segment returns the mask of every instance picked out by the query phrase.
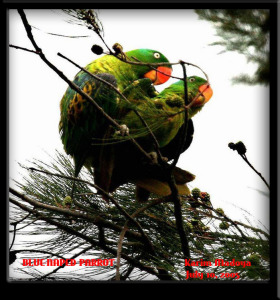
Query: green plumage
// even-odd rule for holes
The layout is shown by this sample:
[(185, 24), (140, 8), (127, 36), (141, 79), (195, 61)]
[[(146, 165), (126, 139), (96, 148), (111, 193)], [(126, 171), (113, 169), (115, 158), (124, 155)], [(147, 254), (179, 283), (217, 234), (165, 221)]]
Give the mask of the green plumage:
[[(100, 162), (99, 169), (95, 168), (95, 179), (100, 186), (104, 187), (107, 191), (112, 192), (121, 185), (126, 183), (131, 182), (136, 184), (136, 198), (140, 201), (145, 201), (149, 196), (150, 192), (163, 196), (169, 195), (170, 191), (164, 173), (162, 169), (148, 163), (129, 141), (113, 145), (112, 144), (110, 158), (112, 159), (111, 168), (104, 179), (99, 173), (102, 168), (103, 162), (109, 160), (105, 155)], [(160, 146), (162, 155), (166, 156), (168, 160), (173, 159), (177, 153), (181, 138), (183, 125), (185, 118), (185, 100), (184, 85), (183, 81), (178, 81), (167, 88), (153, 98), (144, 97), (143, 99), (129, 99), (153, 132)], [(189, 103), (198, 98), (200, 100), (199, 105), (194, 105), (188, 110), (189, 118), (185, 141), (181, 153), (185, 151), (190, 145), (192, 141), (193, 131), (192, 117), (203, 108), (205, 97), (199, 93), (199, 88), (207, 83), (205, 79), (195, 76), (187, 78), (188, 92), (188, 101)], [(130, 133), (144, 149), (147, 153), (155, 151), (153, 140), (148, 130), (133, 110), (128, 110), (120, 121), (128, 126)], [(195, 175), (176, 167), (174, 171), (175, 180), (178, 186), (179, 193), (185, 194), (189, 193), (186, 183), (195, 179)], [(138, 89), (143, 90), (143, 81), (139, 81), (138, 86), (135, 84), (134, 95), (139, 94)], [(127, 138), (114, 135), (115, 139), (126, 140)]]
[[(141, 154), (129, 140), (133, 136), (147, 153), (155, 151), (154, 144), (149, 131), (136, 114), (136, 110), (142, 117), (157, 138), (158, 142), (164, 153), (171, 159), (176, 151), (177, 143), (180, 139), (181, 129), (185, 119), (184, 96), (184, 85), (182, 80), (171, 85), (160, 93), (156, 91), (152, 83), (161, 84), (169, 78), (161, 75), (154, 76), (154, 68), (150, 66), (134, 65), (125, 63), (110, 55), (106, 55), (85, 66), (88, 71), (109, 83), (119, 90), (129, 101), (125, 101), (114, 89), (83, 71), (77, 74), (73, 82), (92, 98), (109, 116), (117, 121), (120, 125), (125, 124), (129, 129), (129, 136), (122, 136), (113, 128), (105, 117), (95, 109), (91, 102), (85, 99), (69, 87), (60, 102), (61, 116), (59, 127), (61, 137), (66, 153), (73, 157), (75, 165), (75, 175), (77, 177), (83, 165), (94, 170), (94, 182), (105, 191), (111, 192), (124, 183), (133, 182), (137, 185), (137, 194), (144, 198), (148, 196), (150, 191), (164, 195), (168, 192), (169, 188), (164, 182), (164, 178), (157, 168), (147, 164)], [(134, 62), (159, 63), (168, 63), (167, 58), (155, 50), (140, 49), (125, 53), (126, 58)], [(196, 96), (203, 97), (199, 92), (199, 88), (207, 82), (203, 78), (193, 76), (188, 79), (188, 97), (190, 103)], [(183, 193), (189, 191), (184, 184), (188, 181), (193, 180), (194, 176), (186, 171), (176, 168), (176, 179)], [(187, 134), (188, 136), (184, 150), (191, 144), (193, 129), (191, 121)], [(201, 109), (202, 105), (200, 104), (189, 109), (189, 120)]]
[[(135, 108), (146, 122), (156, 137), (160, 146), (163, 147), (172, 141), (177, 134), (185, 119), (184, 98), (184, 85), (183, 81), (178, 81), (167, 88), (153, 98), (144, 97), (140, 100), (131, 100), (131, 102), (135, 104)], [(148, 152), (153, 150), (150, 135), (147, 129), (132, 109), (119, 121), (123, 124), (127, 125), (130, 133), (133, 137), (137, 137), (139, 142)], [(197, 96), (199, 87), (207, 82), (205, 79), (195, 76), (188, 78), (188, 101), (190, 102)], [(198, 107), (192, 107), (189, 111), (189, 118), (192, 118), (198, 111), (202, 109), (202, 106)], [(135, 87), (134, 94), (138, 96), (137, 87)]]
[[(77, 176), (83, 165), (90, 165), (94, 164), (94, 160), (98, 154), (100, 147), (94, 147), (92, 138), (98, 139), (102, 139), (107, 131), (108, 127), (108, 121), (100, 113), (96, 111), (92, 104), (69, 87), (66, 91), (60, 103), (61, 117), (59, 125), (59, 129), (61, 137), (66, 153), (71, 155), (74, 159), (75, 167), (75, 176)], [(123, 62), (111, 55), (105, 55), (86, 66), (87, 70), (113, 85), (121, 92), (139, 78), (143, 78), (146, 73), (152, 69), (148, 66), (133, 65)], [(85, 92), (108, 114), (113, 118), (118, 117), (120, 97), (115, 92), (105, 84), (92, 77), (84, 71), (80, 71), (76, 76), (73, 82), (81, 88)], [(168, 62), (165, 56), (157, 51), (146, 49), (138, 49), (126, 53), (126, 57), (130, 60), (148, 63), (157, 63)]]

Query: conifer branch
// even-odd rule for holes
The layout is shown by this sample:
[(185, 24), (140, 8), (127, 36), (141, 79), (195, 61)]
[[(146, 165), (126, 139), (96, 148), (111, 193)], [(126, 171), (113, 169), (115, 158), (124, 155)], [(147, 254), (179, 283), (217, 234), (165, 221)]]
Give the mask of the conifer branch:
[[(43, 220), (50, 224), (55, 226), (69, 234), (72, 235), (76, 236), (86, 241), (94, 246), (114, 255), (116, 255), (116, 250), (105, 245), (101, 244), (97, 241), (93, 239), (66, 225), (60, 223), (45, 216), (37, 211), (33, 211), (28, 207), (11, 198), (10, 197), (10, 202), (16, 205), (22, 209), (26, 211), (31, 212), (39, 217)], [(122, 253), (121, 256), (131, 264), (140, 269), (158, 277), (160, 277), (160, 275), (151, 267), (146, 266), (142, 265), (139, 261), (133, 258), (126, 254)]]
[[(88, 221), (97, 226), (102, 226), (106, 228), (111, 229), (117, 232), (121, 232), (122, 228), (122, 227), (114, 224), (104, 219), (100, 216), (96, 217), (97, 216), (92, 216), (88, 213), (83, 213), (76, 211), (50, 205), (45, 204), (24, 195), (11, 188), (8, 190), (14, 195), (37, 208), (47, 209), (47, 210), (63, 214), (69, 216), (82, 219)], [(138, 233), (133, 231), (128, 231), (128, 235), (138, 240), (141, 240), (142, 238), (141, 234)], [(35, 214), (32, 213), (34, 216)]]
[[(69, 179), (75, 181), (86, 183), (91, 186), (95, 188), (110, 200), (116, 207), (127, 219), (127, 220), (132, 222), (138, 229), (144, 241), (148, 248), (152, 249), (153, 247), (148, 237), (144, 231), (143, 230), (140, 224), (123, 209), (112, 196), (95, 184), (88, 181), (87, 181), (73, 177), (53, 173), (33, 168), (30, 168), (31, 171), (35, 171), (39, 172), (44, 173), (51, 176), (56, 176), (62, 178)], [(88, 217), (92, 222), (96, 222), (96, 218), (91, 218), (89, 214), (84, 215), (77, 212), (70, 211), (70, 210), (57, 207), (53, 207), (41, 203), (23, 196), (24, 200), (28, 202), (43, 208), (45, 208), (56, 211), (65, 213), (66, 215), (70, 215), (83, 218), (84, 217)], [(20, 195), (16, 191), (10, 188), (10, 191), (15, 194)]]

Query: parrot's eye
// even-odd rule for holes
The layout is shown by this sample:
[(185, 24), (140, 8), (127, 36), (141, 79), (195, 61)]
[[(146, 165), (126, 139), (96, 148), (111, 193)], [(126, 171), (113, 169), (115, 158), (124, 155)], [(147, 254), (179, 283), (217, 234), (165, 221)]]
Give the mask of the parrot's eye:
[(195, 80), (194, 76), (193, 78), (192, 76), (189, 80), (189, 82), (194, 82)]
[(157, 59), (161, 58), (160, 57), (160, 54), (158, 53), (154, 53), (154, 57)]

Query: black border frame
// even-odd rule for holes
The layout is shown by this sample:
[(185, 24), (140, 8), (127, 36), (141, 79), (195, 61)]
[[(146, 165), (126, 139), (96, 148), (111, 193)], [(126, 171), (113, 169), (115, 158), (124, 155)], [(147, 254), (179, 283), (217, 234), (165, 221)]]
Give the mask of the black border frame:
[[(277, 127), (278, 93), (278, 79), (277, 75), (278, 71), (278, 36), (277, 19), (279, 6), (276, 0), (272, 1), (259, 0), (257, 1), (250, 0), (245, 2), (239, 0), (227, 2), (221, 0), (217, 1), (203, 1), (199, 0), (195, 2), (184, 0), (171, 2), (166, 0), (162, 1), (156, 0), (151, 1), (145, 0), (131, 2), (131, 0), (116, 1), (104, 0), (102, 2), (89, 0), (78, 3), (74, 0), (60, 0), (59, 2), (54, 0), (43, 1), (35, 0), (24, 1), (11, 0), (7, 0), (2, 3), (1, 18), (3, 27), (6, 31), (5, 43), (6, 57), (5, 61), (6, 67), (4, 78), (6, 78), (6, 129), (6, 176), (9, 172), (8, 125), (9, 102), (8, 93), (8, 74), (9, 70), (8, 61), (8, 54), (9, 50), (8, 41), (8, 21), (7, 10), (20, 8), (29, 9), (63, 8), (66, 7), (86, 7), (91, 5), (101, 9), (111, 8), (109, 9), (143, 8), (154, 9), (158, 8), (171, 9), (186, 8), (191, 9), (204, 7), (207, 8), (265, 8), (270, 9), (271, 14), (270, 37), (270, 56), (271, 68), (270, 91), (270, 181), (271, 188), (270, 205), (270, 230), (271, 234), (270, 249), (271, 266), (270, 271), (271, 274), (269, 282), (219, 282), (215, 283), (201, 282), (144, 282), (93, 282), (77, 283), (70, 281), (74, 288), (80, 286), (77, 290), (82, 296), (89, 287), (94, 297), (97, 291), (109, 296), (110, 291), (117, 296), (117, 288), (122, 288), (120, 297), (127, 296), (134, 296), (136, 289), (144, 287), (151, 288), (157, 298), (163, 292), (169, 291), (179, 297), (194, 297), (199, 299), (203, 297), (226, 298), (229, 296), (241, 299), (251, 297), (270, 299), (280, 298), (279, 259), (279, 233), (278, 229), (280, 220), (277, 225), (277, 213), (279, 209), (278, 202), (277, 186), (278, 182), (277, 173), (277, 169), (278, 161), (277, 156), (278, 132)], [(7, 272), (3, 277), (6, 288), (13, 289), (19, 288), (21, 293), (27, 292), (28, 296), (32, 294), (39, 288), (44, 288), (44, 293), (49, 286), (53, 286), (61, 290), (65, 296), (67, 282), (45, 282), (41, 283), (29, 282), (20, 283), (7, 281)], [(6, 200), (8, 197), (8, 191), (9, 175), (6, 178)], [(6, 237), (8, 242), (8, 222), (2, 227), (6, 229)], [(6, 202), (6, 217), (8, 210), (8, 205)], [(132, 288), (132, 294), (127, 293), (130, 288)], [(150, 290), (146, 290), (147, 295), (151, 295)], [(109, 283), (111, 289), (105, 289)], [(48, 289), (51, 293), (53, 289)]]

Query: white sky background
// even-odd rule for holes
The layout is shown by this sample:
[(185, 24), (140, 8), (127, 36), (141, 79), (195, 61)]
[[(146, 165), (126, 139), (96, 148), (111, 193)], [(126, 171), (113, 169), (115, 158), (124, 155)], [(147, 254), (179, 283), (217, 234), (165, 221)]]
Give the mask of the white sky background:
[[(247, 157), (257, 170), (269, 181), (269, 89), (261, 86), (231, 85), (231, 78), (244, 72), (251, 74), (255, 70), (255, 66), (247, 63), (245, 57), (234, 52), (218, 55), (222, 48), (208, 45), (219, 39), (210, 22), (199, 20), (197, 15), (191, 10), (99, 10), (99, 17), (103, 25), (107, 44), (111, 46), (116, 42), (120, 43), (126, 51), (141, 48), (148, 48), (160, 51), (172, 62), (176, 62), (180, 59), (199, 65), (208, 75), (214, 93), (212, 98), (200, 113), (194, 117), (195, 134), (192, 145), (180, 158), (178, 166), (191, 172), (196, 175), (196, 179), (190, 184), (190, 188), (197, 187), (210, 193), (212, 203), (215, 208), (222, 207), (231, 218), (244, 221), (242, 209), (250, 212), (252, 222), (259, 220), (269, 228), (269, 197), (253, 189), (267, 193), (268, 189), (256, 173), (243, 161), (239, 155), (228, 148), (228, 142), (243, 141), (247, 148)], [(67, 86), (39, 57), (34, 54), (10, 48), (9, 53), (9, 173), (10, 179), (20, 180), (22, 171), (17, 162), (24, 163), (35, 158), (49, 161), (48, 154), (53, 155), (56, 149), (63, 151), (58, 130), (60, 113), (59, 104)], [(91, 46), (96, 43), (102, 45), (98, 36), (83, 27), (66, 23), (63, 16), (58, 11), (40, 10), (25, 10), (29, 24), (41, 29), (43, 31), (32, 29), (35, 39), (49, 60), (57, 66), (71, 80), (79, 70), (68, 62), (57, 56), (58, 51), (83, 66), (99, 57), (91, 52)], [(33, 49), (16, 9), (9, 11), (9, 44)], [(42, 31), (67, 35), (91, 35), (90, 38), (73, 39), (48, 35)], [(188, 75), (204, 76), (198, 69), (187, 67)], [(181, 67), (174, 67), (173, 75), (182, 76)], [(166, 83), (156, 89), (161, 90), (177, 80), (171, 79)]]

